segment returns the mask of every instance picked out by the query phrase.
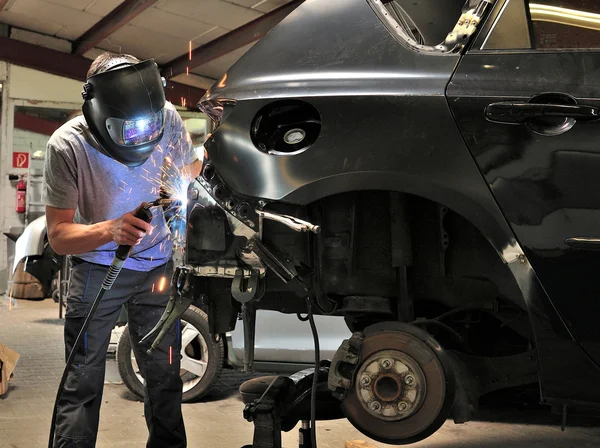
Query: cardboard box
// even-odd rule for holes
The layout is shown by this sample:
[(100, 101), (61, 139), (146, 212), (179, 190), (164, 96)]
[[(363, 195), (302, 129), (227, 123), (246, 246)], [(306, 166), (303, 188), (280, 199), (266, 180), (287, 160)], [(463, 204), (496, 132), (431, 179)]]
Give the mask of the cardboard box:
[(11, 380), (13, 372), (15, 368), (20, 355), (4, 345), (0, 344), (0, 396), (6, 393), (8, 389), (8, 382)]

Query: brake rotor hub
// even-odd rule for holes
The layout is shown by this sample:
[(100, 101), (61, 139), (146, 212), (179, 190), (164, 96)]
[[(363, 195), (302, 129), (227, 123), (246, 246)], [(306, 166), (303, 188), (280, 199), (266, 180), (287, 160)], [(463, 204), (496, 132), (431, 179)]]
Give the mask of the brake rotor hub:
[[(347, 384), (348, 388), (342, 402), (342, 410), (350, 422), (366, 436), (384, 443), (393, 444), (409, 444), (422, 440), (435, 432), (447, 418), (454, 402), (455, 386), (452, 363), (443, 349), (431, 335), (419, 328), (399, 322), (384, 322), (367, 327), (363, 330), (357, 359), (347, 363), (356, 365), (356, 370)], [(344, 387), (344, 382), (334, 382), (336, 387)]]
[(422, 370), (414, 359), (407, 354), (394, 350), (386, 350), (375, 353), (365, 360), (358, 372), (355, 386), (357, 390), (359, 401), (363, 408), (372, 415), (382, 420), (391, 421), (399, 420), (408, 417), (418, 410), (422, 403), (426, 393), (426, 381)]

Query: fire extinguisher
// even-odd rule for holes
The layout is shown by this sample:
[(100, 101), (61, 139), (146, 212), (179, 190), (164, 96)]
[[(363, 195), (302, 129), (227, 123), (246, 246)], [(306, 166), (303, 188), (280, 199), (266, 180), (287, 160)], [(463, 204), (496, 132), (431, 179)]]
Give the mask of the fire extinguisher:
[(16, 186), (17, 191), (16, 192), (16, 213), (26, 213), (26, 190), (27, 186), (24, 180), (24, 175), (21, 175), (21, 179)]

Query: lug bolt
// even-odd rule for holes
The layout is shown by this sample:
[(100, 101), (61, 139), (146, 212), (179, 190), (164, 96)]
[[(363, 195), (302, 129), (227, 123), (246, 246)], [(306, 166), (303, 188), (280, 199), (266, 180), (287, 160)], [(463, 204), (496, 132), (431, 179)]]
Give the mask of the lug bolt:
[(406, 411), (406, 410), (408, 407), (407, 403), (403, 402), (401, 402), (398, 404), (398, 408), (400, 412)]
[(389, 359), (385, 359), (381, 362), (381, 366), (385, 369), (390, 369), (392, 366), (392, 361), (389, 360)]
[(381, 405), (379, 402), (375, 401), (374, 401), (369, 404), (369, 408), (373, 411), (376, 412), (380, 411), (381, 407)]
[(414, 377), (410, 375), (409, 375), (405, 377), (405, 383), (408, 385), (412, 385), (414, 382)]
[(371, 382), (371, 378), (367, 375), (363, 375), (361, 378), (360, 383), (363, 386), (368, 386)]

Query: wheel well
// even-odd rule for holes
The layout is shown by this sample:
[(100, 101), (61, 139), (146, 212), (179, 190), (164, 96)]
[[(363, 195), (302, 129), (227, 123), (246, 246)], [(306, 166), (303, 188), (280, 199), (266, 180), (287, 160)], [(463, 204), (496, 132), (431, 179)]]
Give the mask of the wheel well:
[[(531, 347), (533, 337), (524, 299), (513, 275), (499, 253), (473, 224), (450, 208), (421, 197), (389, 191), (356, 191), (326, 197), (306, 206), (278, 203), (269, 205), (273, 211), (304, 217), (321, 225), (322, 232), (316, 236), (293, 232), (276, 223), (266, 222), (263, 233), (265, 243), (288, 255), (295, 261), (300, 273), (309, 273), (320, 306), (318, 312), (343, 314), (351, 330), (359, 330), (374, 323), (387, 320), (414, 322), (426, 328), (448, 346), (483, 354), (508, 354)], [(294, 303), (301, 306), (297, 292), (273, 278), (267, 278), (268, 290), (259, 307), (295, 312)]]

